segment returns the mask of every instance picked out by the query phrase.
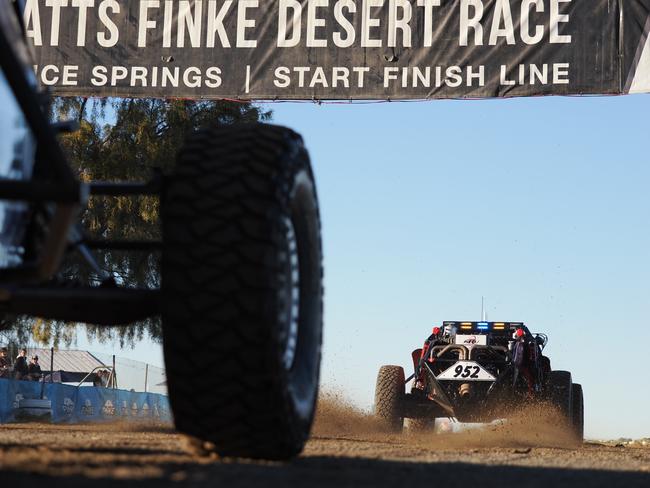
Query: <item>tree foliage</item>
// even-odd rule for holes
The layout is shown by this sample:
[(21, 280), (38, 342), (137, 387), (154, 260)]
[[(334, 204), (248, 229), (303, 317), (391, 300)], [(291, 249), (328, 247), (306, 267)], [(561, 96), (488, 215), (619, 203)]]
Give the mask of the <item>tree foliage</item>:
[[(189, 133), (208, 125), (269, 120), (271, 113), (254, 104), (219, 101), (203, 101), (143, 99), (107, 99), (57, 98), (52, 105), (52, 117), (56, 119), (75, 119), (79, 124), (79, 130), (61, 137), (61, 142), (72, 167), (82, 181), (147, 181), (157, 169), (168, 172), (173, 168), (175, 157)], [(154, 240), (160, 237), (158, 197), (92, 197), (82, 217), (82, 223), (91, 238)], [(156, 288), (159, 284), (159, 255), (139, 252), (108, 251), (95, 253), (101, 267), (119, 283), (126, 286)], [(56, 342), (71, 343), (79, 329), (76, 324), (66, 324), (50, 321), (18, 318), (13, 321), (10, 341), (47, 343)], [(160, 326), (156, 318), (129, 327), (111, 328), (87, 327), (89, 336), (101, 340), (119, 339), (121, 343), (131, 344), (146, 335), (160, 339)], [(63, 271), (64, 278), (97, 284), (101, 277), (84, 263), (78, 255), (71, 255), (66, 261)]]

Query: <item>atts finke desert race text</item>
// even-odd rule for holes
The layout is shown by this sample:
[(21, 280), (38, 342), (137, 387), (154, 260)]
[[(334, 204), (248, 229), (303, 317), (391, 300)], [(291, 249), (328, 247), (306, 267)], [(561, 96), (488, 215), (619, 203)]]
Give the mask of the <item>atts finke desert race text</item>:
[[(384, 99), (516, 96), (536, 94), (619, 93), (626, 68), (621, 64), (618, 34), (621, 24), (616, 0), (177, 0), (27, 0), (24, 15), (28, 35), (37, 52), (36, 72), (40, 82), (63, 94), (264, 98), (297, 99), (323, 98), (338, 99), (375, 98)], [(650, 0), (627, 0), (640, 5), (635, 14), (648, 15)], [(645, 33), (632, 31), (632, 44), (642, 45)]]

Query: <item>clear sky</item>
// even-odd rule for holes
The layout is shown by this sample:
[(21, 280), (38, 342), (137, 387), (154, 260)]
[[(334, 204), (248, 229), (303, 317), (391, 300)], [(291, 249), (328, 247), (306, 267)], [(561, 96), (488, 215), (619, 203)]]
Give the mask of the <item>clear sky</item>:
[[(481, 296), (485, 296), (489, 320), (525, 321), (532, 330), (550, 335), (547, 351), (554, 369), (568, 369), (585, 389), (586, 437), (650, 436), (650, 327), (648, 310), (650, 293), (650, 155), (648, 151), (650, 96), (630, 96), (610, 98), (545, 98), (481, 101), (446, 101), (360, 105), (273, 104), (274, 122), (292, 127), (303, 134), (315, 168), (323, 222), (326, 296), (323, 384), (343, 390), (360, 407), (371, 408), (377, 369), (383, 364), (410, 365), (410, 354), (442, 320), (480, 320)], [(126, 356), (161, 363), (159, 349), (143, 344)]]

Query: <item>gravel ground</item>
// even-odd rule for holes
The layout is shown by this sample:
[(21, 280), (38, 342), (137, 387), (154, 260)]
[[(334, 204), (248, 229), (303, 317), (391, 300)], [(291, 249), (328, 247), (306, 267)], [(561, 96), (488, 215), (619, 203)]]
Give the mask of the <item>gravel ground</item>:
[[(241, 487), (246, 486), (284, 487), (301, 485), (319, 487), (403, 487), (409, 484), (422, 484), (450, 487), (509, 487), (650, 487), (650, 448), (625, 447), (596, 443), (567, 447), (535, 447), (532, 442), (496, 440), (494, 436), (466, 435), (444, 436), (422, 435), (389, 436), (374, 432), (356, 422), (357, 430), (346, 428), (345, 423), (319, 422), (302, 456), (289, 463), (253, 462), (194, 455), (185, 450), (184, 439), (170, 429), (162, 427), (136, 427), (124, 424), (96, 426), (82, 425), (60, 426), (45, 424), (16, 424), (0, 426), (0, 484), (4, 486), (26, 486), (44, 482), (66, 487), (89, 486), (99, 488), (116, 484), (159, 487), (173, 485)], [(543, 438), (538, 444), (549, 444)]]

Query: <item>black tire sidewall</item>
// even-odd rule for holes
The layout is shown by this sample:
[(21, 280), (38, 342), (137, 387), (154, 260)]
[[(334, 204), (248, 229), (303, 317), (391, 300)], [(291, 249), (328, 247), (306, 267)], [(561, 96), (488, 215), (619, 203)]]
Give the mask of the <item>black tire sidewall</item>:
[(563, 417), (563, 421), (573, 424), (572, 386), (572, 381), (571, 374), (567, 371), (551, 371), (549, 378), (549, 392), (551, 404), (558, 410), (558, 414)]
[(577, 442), (582, 442), (584, 439), (584, 403), (583, 390), (581, 384), (572, 384), (572, 412), (573, 410), (572, 418), (574, 431)]
[[(282, 378), (284, 385), (283, 389), (288, 392), (287, 403), (295, 423), (296, 435), (306, 439), (314, 416), (317, 397), (321, 352), (322, 334), (322, 283), (320, 231), (316, 192), (312, 175), (307, 167), (301, 167), (293, 176), (290, 194), (289, 215), (295, 230), (298, 248), (300, 276), (300, 310), (298, 340), (294, 365), (289, 372), (283, 367), (282, 356), (278, 357), (278, 375)], [(282, 350), (282, 344), (278, 344), (278, 350)]]

